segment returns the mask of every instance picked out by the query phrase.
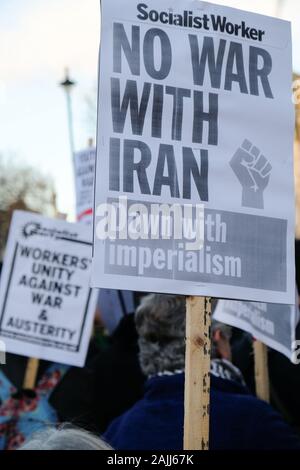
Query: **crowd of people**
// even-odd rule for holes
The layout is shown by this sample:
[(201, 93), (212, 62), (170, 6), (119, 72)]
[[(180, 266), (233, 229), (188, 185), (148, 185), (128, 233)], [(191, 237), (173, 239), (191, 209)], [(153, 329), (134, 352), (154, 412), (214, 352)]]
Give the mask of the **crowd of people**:
[[(23, 389), (24, 376), (28, 358), (7, 353), (6, 364), (0, 367), (0, 449), (45, 449), (135, 450), (183, 450), (184, 394), (185, 343), (185, 297), (177, 295), (135, 293), (136, 312), (127, 313), (109, 333), (105, 327), (105, 318), (101, 318), (101, 307), (97, 315), (85, 366), (80, 368), (40, 360), (35, 388)], [(300, 386), (299, 366), (293, 365), (283, 355), (269, 349), (269, 368), (271, 391), (271, 405), (255, 397), (252, 338), (246, 333), (213, 320), (211, 331), (210, 443), (210, 449), (300, 449), (300, 410), (298, 402), (298, 393)]]

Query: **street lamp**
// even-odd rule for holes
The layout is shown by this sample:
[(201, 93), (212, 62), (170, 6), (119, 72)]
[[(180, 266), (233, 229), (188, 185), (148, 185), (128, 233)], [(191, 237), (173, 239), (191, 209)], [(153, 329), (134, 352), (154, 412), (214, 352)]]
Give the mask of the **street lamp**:
[(69, 141), (73, 164), (74, 164), (74, 157), (75, 147), (74, 143), (73, 120), (72, 105), (71, 94), (72, 90), (76, 84), (76, 82), (72, 81), (69, 76), (69, 71), (67, 67), (65, 70), (65, 77), (63, 81), (59, 84), (64, 90), (66, 94), (67, 104), (68, 123), (69, 131)]

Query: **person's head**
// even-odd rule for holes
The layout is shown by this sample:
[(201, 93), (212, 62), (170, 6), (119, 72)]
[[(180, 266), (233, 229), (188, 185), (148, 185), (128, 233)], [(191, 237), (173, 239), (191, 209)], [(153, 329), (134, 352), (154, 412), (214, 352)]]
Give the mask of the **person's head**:
[(181, 296), (160, 294), (151, 294), (144, 297), (136, 311), (135, 319), (137, 331), (139, 336), (140, 358), (140, 362), (143, 373), (147, 376), (155, 375), (160, 372), (180, 370), (184, 368), (185, 342), (185, 297)]
[[(136, 312), (135, 319), (137, 331), (139, 336), (140, 362), (143, 373), (147, 376), (155, 375), (161, 372), (168, 371), (173, 372), (177, 370), (184, 370), (185, 362), (185, 331), (186, 297), (177, 295), (151, 294), (144, 297)], [(229, 360), (231, 359), (230, 345), (230, 328), (218, 322), (212, 322), (212, 358), (223, 358)]]
[(230, 340), (231, 338), (231, 327), (228, 326), (220, 322), (213, 320), (211, 327), (211, 359), (225, 359), (231, 361), (232, 357)]
[(58, 428), (52, 427), (38, 431), (31, 436), (23, 445), (19, 450), (112, 450), (112, 448), (101, 439), (98, 437), (91, 433), (76, 427), (68, 425), (63, 425)]

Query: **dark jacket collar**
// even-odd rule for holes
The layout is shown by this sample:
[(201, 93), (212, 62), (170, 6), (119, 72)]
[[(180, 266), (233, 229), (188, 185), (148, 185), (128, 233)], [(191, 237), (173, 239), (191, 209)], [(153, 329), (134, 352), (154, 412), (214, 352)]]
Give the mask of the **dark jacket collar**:
[[(155, 376), (147, 380), (145, 384), (145, 398), (148, 399), (174, 398), (182, 398), (184, 394), (184, 373), (178, 373), (173, 375), (167, 375)], [(210, 380), (211, 380), (211, 391), (245, 395), (250, 394), (249, 390), (244, 385), (233, 380), (224, 379), (211, 374)]]

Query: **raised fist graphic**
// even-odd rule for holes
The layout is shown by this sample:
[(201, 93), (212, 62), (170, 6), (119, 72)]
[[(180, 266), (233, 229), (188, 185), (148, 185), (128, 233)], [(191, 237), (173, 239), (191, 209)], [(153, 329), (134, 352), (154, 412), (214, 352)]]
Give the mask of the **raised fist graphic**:
[(271, 165), (265, 156), (261, 154), (260, 150), (249, 141), (245, 139), (241, 146), (237, 150), (230, 161), (230, 165), (242, 186), (242, 206), (263, 209), (264, 207), (263, 193), (269, 183), (270, 175), (272, 169)]

